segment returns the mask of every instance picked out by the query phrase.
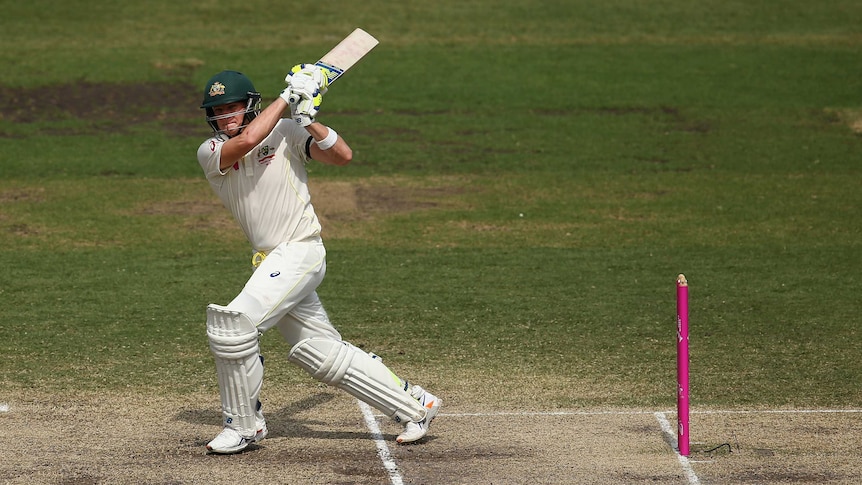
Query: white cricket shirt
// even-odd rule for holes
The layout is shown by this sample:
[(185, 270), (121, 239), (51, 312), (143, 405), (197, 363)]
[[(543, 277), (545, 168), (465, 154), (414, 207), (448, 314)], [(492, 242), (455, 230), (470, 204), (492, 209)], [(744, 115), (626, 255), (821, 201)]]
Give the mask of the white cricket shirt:
[(307, 183), (308, 178), (305, 165), (309, 160), (305, 151), (309, 133), (291, 119), (282, 119), (264, 140), (235, 164), (222, 172), (219, 168), (220, 153), (224, 140), (214, 137), (202, 143), (197, 152), (198, 160), (212, 188), (237, 220), (254, 250), (268, 252), (283, 242), (301, 241), (319, 235), (321, 227), (312, 205)]

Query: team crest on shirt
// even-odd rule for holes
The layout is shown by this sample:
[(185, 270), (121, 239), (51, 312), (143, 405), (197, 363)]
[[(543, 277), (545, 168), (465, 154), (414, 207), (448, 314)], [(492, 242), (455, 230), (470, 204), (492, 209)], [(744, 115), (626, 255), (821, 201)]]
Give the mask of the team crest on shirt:
[(257, 153), (258, 163), (268, 166), (272, 161), (275, 156), (275, 147), (267, 145), (263, 145), (258, 149)]
[(209, 91), (209, 96), (213, 97), (219, 95), (225, 95), (225, 85), (217, 81), (212, 84)]

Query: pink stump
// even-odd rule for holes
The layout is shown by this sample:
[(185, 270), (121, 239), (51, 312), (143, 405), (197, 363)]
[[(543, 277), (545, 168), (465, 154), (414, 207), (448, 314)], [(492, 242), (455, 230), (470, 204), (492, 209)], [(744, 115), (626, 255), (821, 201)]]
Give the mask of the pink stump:
[(677, 281), (677, 369), (678, 392), (677, 396), (678, 440), (679, 453), (684, 456), (689, 456), (690, 448), (689, 423), (689, 331), (688, 308), (688, 285), (684, 274), (679, 274)]

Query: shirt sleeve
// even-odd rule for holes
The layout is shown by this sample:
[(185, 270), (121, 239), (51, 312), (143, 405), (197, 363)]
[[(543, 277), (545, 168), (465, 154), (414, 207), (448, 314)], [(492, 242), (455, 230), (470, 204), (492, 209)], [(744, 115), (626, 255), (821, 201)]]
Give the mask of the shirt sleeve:
[(308, 131), (293, 120), (289, 118), (284, 118), (278, 122), (274, 130), (281, 134), (291, 148), (291, 152), (296, 155), (305, 163), (311, 160), (309, 151), (307, 149), (307, 143), (310, 138)]
[(227, 173), (220, 170), (220, 155), (222, 146), (224, 142), (216, 138), (211, 138), (200, 145), (197, 154), (198, 161), (208, 179), (214, 177), (223, 175)]

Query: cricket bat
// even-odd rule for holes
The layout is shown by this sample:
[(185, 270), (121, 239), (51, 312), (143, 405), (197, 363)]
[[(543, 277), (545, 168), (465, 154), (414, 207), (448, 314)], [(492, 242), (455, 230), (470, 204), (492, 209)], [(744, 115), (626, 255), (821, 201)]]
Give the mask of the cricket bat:
[[(379, 41), (361, 28), (356, 28), (353, 32), (346, 37), (314, 64), (325, 70), (328, 76), (330, 86), (333, 83), (377, 45)], [(295, 103), (299, 101), (299, 96), (295, 94), (291, 94), (289, 98), (291, 103)]]

